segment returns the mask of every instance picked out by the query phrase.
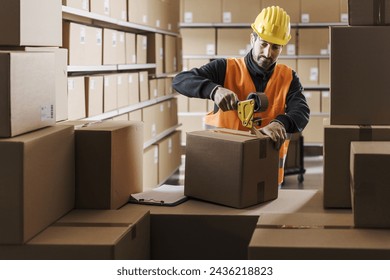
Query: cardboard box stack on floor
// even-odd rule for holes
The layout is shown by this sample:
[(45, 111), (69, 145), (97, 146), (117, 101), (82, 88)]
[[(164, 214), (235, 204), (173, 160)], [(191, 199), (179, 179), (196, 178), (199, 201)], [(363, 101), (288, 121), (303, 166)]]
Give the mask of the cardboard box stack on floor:
[[(390, 31), (382, 15), (390, 11), (390, 4), (385, 1), (367, 1), (349, 0), (349, 11), (350, 25), (345, 27), (331, 27), (331, 34), (332, 53), (331, 60), (331, 86), (332, 92), (330, 116), (330, 125), (325, 127), (324, 160), (324, 207), (329, 208), (352, 208), (355, 216), (355, 227), (389, 227), (387, 220), (384, 216), (388, 216), (388, 208), (383, 206), (382, 200), (389, 197), (386, 186), (386, 172), (383, 167), (390, 142), (390, 113), (388, 109), (388, 87), (387, 82), (390, 78), (387, 70), (389, 58), (386, 51), (390, 46), (390, 42), (387, 35)], [(367, 6), (378, 13), (368, 13)], [(357, 62), (364, 67), (350, 67)], [(365, 141), (384, 141), (381, 143), (374, 144)], [(369, 45), (362, 44), (361, 38), (370, 43)], [(385, 215), (379, 211), (385, 211)]]

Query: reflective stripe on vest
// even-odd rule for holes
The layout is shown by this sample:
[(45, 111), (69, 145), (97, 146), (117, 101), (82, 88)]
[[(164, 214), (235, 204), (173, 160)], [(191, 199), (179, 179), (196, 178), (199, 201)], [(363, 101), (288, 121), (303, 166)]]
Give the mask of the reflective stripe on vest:
[[(256, 113), (254, 117), (260, 117), (262, 120), (261, 126), (257, 127), (258, 128), (265, 126), (279, 115), (285, 114), (285, 106), (286, 98), (292, 79), (292, 69), (285, 65), (277, 64), (268, 82), (264, 93), (267, 95), (269, 103), (268, 109), (264, 112)], [(249, 94), (256, 91), (255, 85), (245, 64), (244, 58), (228, 58), (227, 63), (224, 87), (231, 90), (237, 94), (239, 100), (246, 100)], [(217, 113), (210, 112), (205, 118), (206, 125), (217, 127), (241, 130), (249, 130), (241, 124), (236, 111), (226, 111), (226, 113), (219, 109)], [(279, 179), (279, 184), (283, 183), (284, 169), (284, 161), (287, 153), (289, 141), (286, 141), (280, 150)]]

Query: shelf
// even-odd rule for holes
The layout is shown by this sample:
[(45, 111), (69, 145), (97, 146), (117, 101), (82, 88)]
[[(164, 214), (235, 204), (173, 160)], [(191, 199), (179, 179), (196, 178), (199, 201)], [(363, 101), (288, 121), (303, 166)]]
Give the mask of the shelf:
[(196, 116), (203, 117), (207, 115), (209, 113), (207, 112), (178, 112), (178, 116)]
[[(181, 28), (251, 28), (251, 23), (180, 23), (179, 26)], [(291, 27), (294, 28), (319, 28), (333, 26), (348, 26), (348, 23), (338, 22), (326, 22), (324, 23), (291, 23)]]
[(128, 22), (119, 20), (106, 16), (66, 6), (62, 6), (63, 19), (69, 20), (81, 23), (87, 23), (102, 27), (111, 27), (115, 29), (128, 30), (134, 31), (139, 33), (143, 32), (159, 33), (167, 35), (178, 36), (180, 34), (144, 25)]
[(178, 124), (168, 129), (161, 133), (149, 140), (145, 142), (144, 143), (144, 149), (145, 149), (169, 135), (173, 132), (176, 131), (177, 128), (181, 126), (181, 124)]
[(147, 64), (133, 64), (121, 65), (117, 65), (117, 70), (136, 70), (147, 69), (151, 69), (156, 68), (156, 64), (154, 63), (149, 63)]
[[(183, 59), (211, 59), (230, 58), (236, 58), (243, 57), (243, 55), (183, 55)], [(280, 58), (278, 59), (329, 59), (330, 55), (282, 55), (278, 57)]]
[(88, 66), (68, 66), (67, 69), (68, 72), (105, 72), (123, 70), (134, 70), (151, 69), (156, 68), (156, 64), (152, 63), (148, 64), (138, 64), (118, 65), (108, 65)]
[(157, 104), (163, 101), (165, 101), (173, 98), (176, 94), (169, 94), (171, 95), (167, 95), (153, 99), (137, 103), (138, 104), (131, 105), (108, 112), (91, 117), (86, 118), (83, 120), (93, 121), (97, 121), (111, 118), (120, 115), (128, 113), (142, 108)]
[(328, 91), (330, 90), (330, 86), (328, 85), (309, 85), (307, 86), (303, 86), (305, 91)]

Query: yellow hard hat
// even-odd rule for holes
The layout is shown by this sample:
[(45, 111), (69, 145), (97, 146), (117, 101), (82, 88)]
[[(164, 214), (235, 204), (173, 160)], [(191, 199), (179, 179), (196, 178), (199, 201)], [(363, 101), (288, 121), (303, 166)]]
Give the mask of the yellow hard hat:
[(284, 10), (278, 6), (272, 6), (270, 7), (264, 8), (256, 18), (254, 23), (251, 26), (253, 30), (257, 33), (259, 37), (268, 42), (275, 44), (282, 45), (286, 45), (291, 38), (290, 29), (290, 18)]

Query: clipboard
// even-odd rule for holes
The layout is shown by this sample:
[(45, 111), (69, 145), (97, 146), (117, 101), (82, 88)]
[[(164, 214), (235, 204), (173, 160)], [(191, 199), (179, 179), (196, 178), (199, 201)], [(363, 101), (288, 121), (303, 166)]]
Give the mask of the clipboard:
[(131, 195), (129, 201), (130, 203), (151, 205), (160, 206), (175, 206), (182, 203), (188, 199), (188, 197), (184, 195), (184, 185), (175, 185), (163, 184), (163, 185), (148, 191), (137, 193)]

